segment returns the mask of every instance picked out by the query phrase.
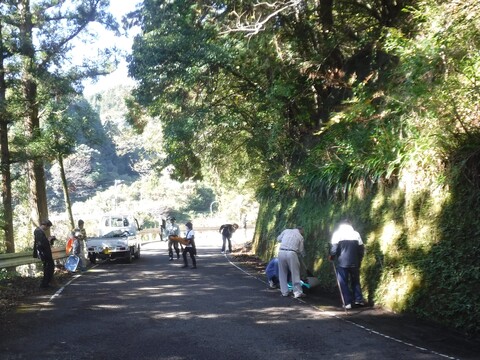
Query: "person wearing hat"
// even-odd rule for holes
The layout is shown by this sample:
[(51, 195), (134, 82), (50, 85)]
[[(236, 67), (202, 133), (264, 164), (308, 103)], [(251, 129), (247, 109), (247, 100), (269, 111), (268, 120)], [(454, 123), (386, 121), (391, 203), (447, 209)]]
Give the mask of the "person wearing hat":
[[(74, 254), (80, 258), (79, 266), (80, 264), (82, 268), (85, 271), (87, 260), (85, 254), (85, 244), (87, 237), (86, 230), (84, 227), (84, 220), (80, 219), (77, 224), (79, 225), (72, 232), (74, 243), (73, 250), (74, 248)], [(77, 242), (76, 248), (75, 246), (75, 242)]]
[(87, 270), (86, 265), (86, 260), (84, 256), (83, 247), (83, 236), (84, 236), (80, 230), (79, 229), (75, 229), (74, 235), (73, 250), (73, 254), (77, 256), (79, 259), (78, 267), (79, 266), (82, 272)]
[[(170, 217), (170, 224), (169, 222), (166, 226), (167, 239), (170, 236), (179, 236), (180, 231), (179, 226), (174, 222), (176, 221), (175, 217)], [(168, 242), (168, 247), (169, 261), (173, 261), (174, 260), (173, 255), (173, 250), (174, 248), (177, 256), (177, 260), (180, 258), (179, 253), (180, 255), (179, 244), (177, 241), (173, 241), (169, 239)]]
[(43, 265), (43, 278), (40, 287), (43, 288), (49, 288), (51, 287), (50, 283), (53, 279), (54, 271), (54, 267), (55, 267), (51, 249), (51, 247), (56, 239), (54, 236), (47, 237), (46, 233), (52, 226), (51, 220), (44, 220), (39, 224), (41, 225), (34, 230), (34, 244), (33, 257), (38, 258), (42, 261)]
[(82, 239), (85, 241), (87, 237), (86, 230), (84, 226), (84, 221), (81, 219), (79, 219), (78, 222), (78, 226), (77, 228), (78, 230), (81, 234)]
[(185, 240), (188, 241), (183, 250), (182, 256), (183, 255), (184, 264), (183, 268), (187, 268), (188, 266), (187, 253), (189, 253), (192, 261), (192, 269), (196, 269), (196, 257), (195, 259), (196, 250), (194, 238), (195, 234), (193, 229), (193, 225), (191, 222), (187, 222), (185, 225), (187, 229), (185, 236)]

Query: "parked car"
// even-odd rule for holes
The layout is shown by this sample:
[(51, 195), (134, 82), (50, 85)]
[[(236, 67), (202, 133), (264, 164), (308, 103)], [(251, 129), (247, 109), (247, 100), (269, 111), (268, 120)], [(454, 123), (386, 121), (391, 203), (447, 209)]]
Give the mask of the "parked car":
[(133, 258), (137, 259), (140, 257), (141, 245), (140, 237), (137, 237), (137, 232), (141, 229), (136, 218), (131, 215), (104, 215), (100, 221), (98, 233), (99, 237), (87, 238), (86, 243), (88, 253), (88, 257), (91, 262), (95, 264), (98, 259), (107, 260), (123, 259), (131, 263)]

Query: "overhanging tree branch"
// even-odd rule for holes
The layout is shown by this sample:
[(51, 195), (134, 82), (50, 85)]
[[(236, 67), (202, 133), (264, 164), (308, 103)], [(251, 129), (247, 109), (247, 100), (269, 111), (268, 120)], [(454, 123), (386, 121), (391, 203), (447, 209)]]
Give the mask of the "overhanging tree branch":
[[(287, 1), (280, 1), (271, 3), (265, 2), (258, 3), (253, 6), (253, 10), (249, 17), (255, 19), (252, 21), (243, 21), (247, 15), (247, 11), (240, 14), (234, 10), (231, 14), (234, 18), (236, 18), (234, 27), (229, 27), (219, 34), (226, 34), (236, 32), (241, 32), (246, 34), (245, 37), (251, 37), (265, 30), (265, 25), (279, 14), (298, 7), (302, 0), (291, 0)], [(268, 14), (264, 14), (264, 10), (268, 10)]]

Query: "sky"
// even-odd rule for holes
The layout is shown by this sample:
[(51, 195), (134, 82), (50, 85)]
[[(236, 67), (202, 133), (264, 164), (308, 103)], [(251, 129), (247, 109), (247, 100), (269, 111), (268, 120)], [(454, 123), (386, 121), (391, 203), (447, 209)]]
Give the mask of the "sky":
[[(89, 81), (84, 81), (84, 95), (88, 96), (101, 91), (107, 90), (118, 85), (127, 83), (132, 84), (133, 80), (128, 78), (128, 73), (126, 61), (122, 58), (117, 70), (113, 73), (106, 76), (100, 77), (96, 83)], [(129, 37), (116, 37), (112, 34), (98, 27), (99, 37), (98, 43), (94, 46), (101, 47), (111, 46), (114, 44), (119, 48), (129, 53), (132, 45), (134, 32), (131, 32)], [(136, 4), (141, 3), (141, 0), (110, 0), (110, 11), (117, 19), (120, 22), (123, 15), (131, 11), (135, 10)]]

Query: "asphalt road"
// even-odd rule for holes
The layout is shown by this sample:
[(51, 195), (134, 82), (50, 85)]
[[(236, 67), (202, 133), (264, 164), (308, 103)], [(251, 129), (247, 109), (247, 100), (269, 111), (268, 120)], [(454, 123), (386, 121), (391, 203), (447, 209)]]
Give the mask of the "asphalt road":
[(339, 313), (321, 310), (306, 301), (281, 297), (279, 291), (267, 290), (264, 280), (250, 275), (230, 262), (228, 256), (220, 254), (218, 232), (213, 243), (206, 234), (197, 238), (198, 253), (197, 269), (182, 269), (182, 260), (168, 262), (165, 242), (149, 243), (142, 248), (141, 258), (130, 264), (115, 262), (100, 263), (82, 275), (74, 277), (70, 283), (55, 294), (47, 293), (30, 301), (0, 327), (0, 359), (169, 359), (173, 360), (194, 359), (388, 359), (452, 359), (456, 357), (388, 337), (367, 327), (345, 320)]

